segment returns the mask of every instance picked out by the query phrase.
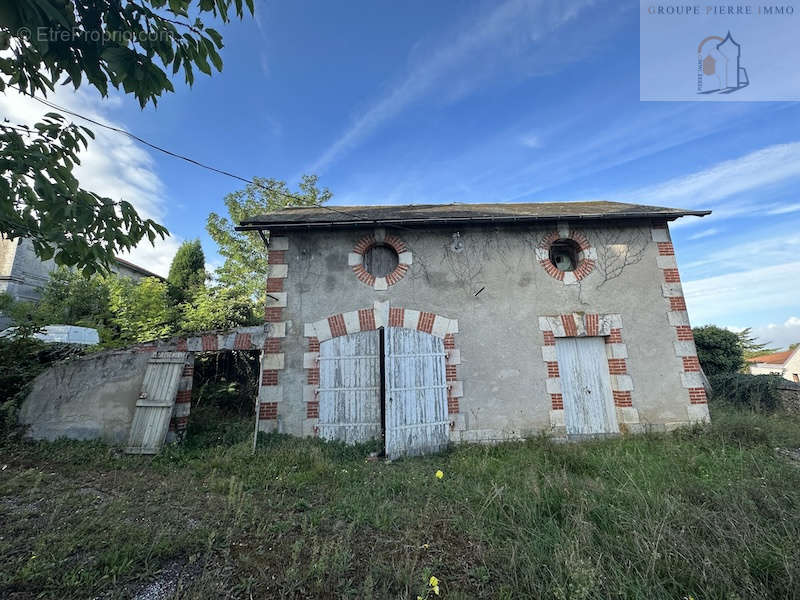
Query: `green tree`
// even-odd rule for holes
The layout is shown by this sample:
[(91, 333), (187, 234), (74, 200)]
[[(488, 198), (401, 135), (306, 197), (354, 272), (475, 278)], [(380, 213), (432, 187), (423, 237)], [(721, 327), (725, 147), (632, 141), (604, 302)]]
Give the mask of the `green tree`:
[(275, 180), (256, 177), (253, 184), (249, 184), (243, 189), (227, 195), (224, 200), (228, 213), (228, 218), (211, 212), (207, 220), (206, 229), (219, 248), (219, 253), (225, 258), (224, 263), (216, 272), (216, 277), (221, 284), (231, 286), (242, 286), (251, 297), (263, 301), (266, 277), (268, 273), (267, 249), (257, 232), (238, 232), (234, 229), (237, 224), (247, 218), (289, 207), (313, 206), (321, 205), (330, 200), (332, 193), (326, 188), (321, 190), (317, 186), (318, 176), (305, 174), (301, 179), (298, 192), (291, 193), (284, 182)]
[(240, 326), (258, 323), (251, 300), (242, 288), (220, 287), (209, 288), (205, 286), (195, 293), (191, 301), (180, 305), (181, 316), (180, 323), (181, 330), (185, 332), (196, 332), (220, 329), (230, 329)]
[[(162, 93), (175, 91), (166, 71), (175, 75), (182, 72), (188, 85), (194, 83), (194, 68), (208, 75), (223, 68), (218, 51), (223, 47), (222, 37), (216, 30), (206, 27), (201, 18), (211, 17), (227, 23), (231, 9), (242, 19), (246, 8), (253, 14), (253, 0), (125, 0), (113, 1), (17, 0), (0, 4), (0, 93), (11, 87), (26, 94), (47, 97), (57, 83), (70, 84), (76, 89), (85, 83), (107, 97), (109, 86), (134, 96), (143, 108), (151, 102), (155, 106)], [(88, 276), (99, 270), (108, 271), (116, 254), (129, 249), (146, 237), (152, 242), (169, 234), (164, 227), (149, 219), (142, 219), (129, 202), (112, 200), (82, 188), (72, 172), (92, 131), (67, 121), (63, 115), (53, 111), (32, 128), (7, 122), (0, 123), (0, 232), (11, 239), (30, 237), (37, 255), (43, 259), (53, 258), (58, 265), (78, 266)]]
[(138, 282), (124, 277), (107, 277), (113, 325), (118, 329), (117, 341), (122, 344), (140, 342), (167, 337), (176, 331), (176, 315), (169, 299), (168, 288), (166, 283), (154, 277), (145, 278)]
[(200, 241), (196, 240), (183, 242), (173, 258), (170, 268), (168, 278), (170, 296), (175, 303), (181, 303), (192, 297), (195, 292), (204, 286), (206, 277), (204, 253)]
[(756, 337), (752, 335), (751, 328), (748, 327), (737, 333), (740, 345), (742, 349), (744, 358), (750, 358), (777, 352), (777, 349), (767, 347), (770, 342), (764, 343), (758, 342)]
[(732, 373), (737, 371), (744, 365), (742, 348), (737, 334), (713, 325), (693, 328), (694, 337), (697, 348), (698, 359), (705, 373), (709, 377), (725, 373)]

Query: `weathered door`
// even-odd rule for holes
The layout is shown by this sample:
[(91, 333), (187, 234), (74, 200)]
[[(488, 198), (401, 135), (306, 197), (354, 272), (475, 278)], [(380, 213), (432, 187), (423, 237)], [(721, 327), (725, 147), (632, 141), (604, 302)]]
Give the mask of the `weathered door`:
[(566, 434), (573, 435), (608, 434), (619, 432), (614, 405), (604, 341), (602, 337), (587, 337), (583, 338), (556, 338), (556, 349), (565, 415)]
[(381, 396), (379, 331), (367, 331), (333, 338), (320, 344), (319, 435), (324, 439), (356, 444), (381, 436)]
[(447, 387), (445, 371), (445, 353), (442, 339), (417, 330), (390, 327), (385, 329), (386, 433), (386, 454), (389, 458), (438, 452), (444, 449), (448, 441)]
[(162, 352), (154, 352), (153, 357), (148, 361), (139, 398), (137, 402), (126, 452), (138, 454), (153, 454), (158, 452), (163, 445), (167, 433), (179, 383), (187, 356), (186, 352)]

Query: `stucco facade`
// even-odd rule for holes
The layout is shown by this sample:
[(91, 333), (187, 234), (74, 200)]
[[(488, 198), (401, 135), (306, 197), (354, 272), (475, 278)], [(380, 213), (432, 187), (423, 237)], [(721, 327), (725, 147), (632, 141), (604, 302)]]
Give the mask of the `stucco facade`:
[[(265, 317), (271, 328), (264, 347), (259, 429), (309, 436), (318, 434), (319, 345), (334, 337), (382, 327), (412, 328), (443, 338), (446, 351), (449, 436), (452, 441), (489, 441), (522, 438), (545, 431), (560, 437), (565, 434), (564, 410), (556, 345), (558, 338), (598, 337), (604, 340), (616, 419), (620, 432), (668, 429), (708, 418), (706, 399), (666, 218), (607, 221), (563, 219), (541, 224), (392, 227), (379, 224), (342, 229), (273, 232), (270, 239), (270, 276)], [(360, 258), (374, 244), (389, 244), (400, 258), (394, 272), (384, 277), (368, 276)], [(580, 249), (575, 271), (562, 273), (549, 261), (548, 246), (562, 239), (572, 239)]]

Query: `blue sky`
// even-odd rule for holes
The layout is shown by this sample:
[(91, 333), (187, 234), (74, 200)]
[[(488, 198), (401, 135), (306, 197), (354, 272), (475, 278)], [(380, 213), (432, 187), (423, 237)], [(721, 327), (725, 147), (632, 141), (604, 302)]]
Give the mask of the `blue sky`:
[[(333, 204), (376, 204), (612, 200), (715, 210), (712, 217), (684, 219), (672, 228), (693, 324), (712, 323), (732, 327), (752, 326), (763, 338), (781, 346), (800, 339), (800, 105), (791, 102), (640, 102), (639, 97), (639, 4), (634, 2), (395, 2), (374, 0), (361, 2), (259, 2), (256, 17), (223, 27), (225, 68), (219, 75), (199, 78), (191, 90), (176, 81), (177, 93), (163, 97), (157, 109), (140, 110), (132, 100), (118, 96), (101, 101), (93, 93), (61, 91), (53, 99), (126, 128), (155, 143), (241, 175), (283, 178), (293, 187), (302, 173), (317, 173), (334, 194)], [(219, 260), (203, 226), (209, 211), (223, 211), (223, 195), (241, 187), (239, 183), (150, 151), (111, 133), (101, 134), (82, 168), (83, 183), (110, 195), (124, 197), (169, 226), (174, 238), (154, 249), (138, 248), (132, 259), (163, 273), (180, 240), (200, 237), (212, 265)], [(32, 118), (40, 109), (12, 96), (0, 99), (0, 112), (18, 119)]]

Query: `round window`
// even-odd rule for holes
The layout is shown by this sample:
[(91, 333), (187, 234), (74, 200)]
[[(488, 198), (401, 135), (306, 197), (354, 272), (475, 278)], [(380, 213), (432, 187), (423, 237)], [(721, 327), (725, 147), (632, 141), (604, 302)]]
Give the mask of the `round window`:
[(550, 245), (549, 256), (550, 261), (559, 271), (569, 272), (574, 271), (577, 267), (579, 263), (580, 247), (574, 240), (562, 238), (557, 240)]
[(374, 245), (367, 249), (363, 256), (363, 266), (366, 271), (375, 277), (385, 277), (394, 271), (397, 267), (399, 263), (399, 257), (395, 249), (390, 246), (382, 244)]

